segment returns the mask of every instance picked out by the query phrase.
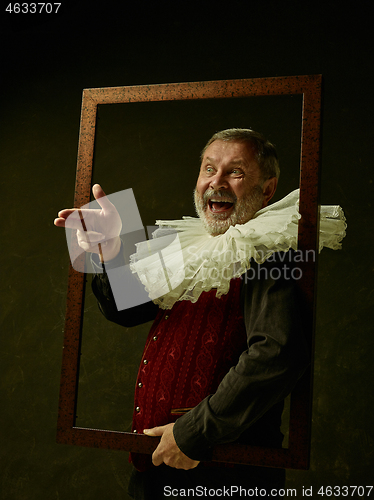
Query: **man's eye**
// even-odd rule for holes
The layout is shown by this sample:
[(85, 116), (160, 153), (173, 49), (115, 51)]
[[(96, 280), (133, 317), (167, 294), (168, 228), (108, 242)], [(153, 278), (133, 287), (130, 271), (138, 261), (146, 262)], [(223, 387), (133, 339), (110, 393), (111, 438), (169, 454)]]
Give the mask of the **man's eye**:
[(206, 167), (206, 172), (208, 173), (212, 173), (213, 172), (213, 168), (211, 167)]

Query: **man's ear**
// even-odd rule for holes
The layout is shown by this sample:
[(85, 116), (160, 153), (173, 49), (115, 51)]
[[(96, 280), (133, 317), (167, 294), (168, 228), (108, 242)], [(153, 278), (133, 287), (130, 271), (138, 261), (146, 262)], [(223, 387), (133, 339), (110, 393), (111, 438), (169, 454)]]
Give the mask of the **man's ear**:
[(262, 208), (266, 207), (276, 191), (278, 180), (276, 177), (273, 177), (269, 179), (264, 183), (262, 188), (264, 197), (263, 202)]

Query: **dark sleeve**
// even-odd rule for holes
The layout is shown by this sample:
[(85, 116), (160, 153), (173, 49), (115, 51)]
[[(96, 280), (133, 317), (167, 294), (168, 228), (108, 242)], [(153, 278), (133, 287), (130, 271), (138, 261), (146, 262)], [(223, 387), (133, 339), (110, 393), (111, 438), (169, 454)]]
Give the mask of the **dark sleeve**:
[(212, 446), (218, 444), (235, 441), (268, 411), (288, 395), (309, 363), (309, 354), (303, 331), (300, 306), (298, 302), (297, 283), (286, 275), (286, 270), (281, 271), (277, 266), (266, 264), (262, 266), (254, 265), (243, 278), (242, 291), (243, 314), (247, 333), (248, 349), (242, 353), (236, 366), (232, 367), (220, 384), (215, 394), (209, 396), (193, 409), (178, 419), (174, 427), (174, 435), (179, 448), (189, 457), (196, 460), (210, 460)]
[(150, 300), (139, 305), (118, 311), (111, 287), (107, 272), (111, 269), (118, 269), (126, 265), (122, 250), (116, 258), (102, 266), (96, 254), (91, 256), (91, 262), (94, 272), (92, 283), (92, 290), (98, 302), (99, 308), (105, 317), (111, 321), (125, 327), (132, 327), (155, 319), (159, 308)]

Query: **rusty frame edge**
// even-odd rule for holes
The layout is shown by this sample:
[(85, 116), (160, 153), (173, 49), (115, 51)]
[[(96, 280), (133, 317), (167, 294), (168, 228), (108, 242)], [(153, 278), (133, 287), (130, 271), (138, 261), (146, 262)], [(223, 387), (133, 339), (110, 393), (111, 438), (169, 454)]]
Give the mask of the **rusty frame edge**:
[[(89, 202), (91, 188), (97, 108), (99, 104), (177, 100), (303, 94), (302, 149), (300, 163), (300, 206), (305, 206), (303, 195), (308, 185), (315, 195), (314, 215), (302, 216), (303, 223), (299, 225), (299, 237), (308, 232), (312, 235), (318, 253), (318, 214), (319, 208), (318, 189), (319, 185), (321, 89), (322, 75), (303, 75), (297, 76), (216, 81), (158, 84), (111, 88), (83, 89), (74, 206), (79, 207)], [(74, 270), (70, 264), (68, 283), (68, 289), (58, 417), (56, 438), (58, 443), (148, 453), (152, 453), (158, 442), (156, 438), (124, 432), (75, 427), (81, 334), (83, 314), (85, 275)], [(212, 460), (235, 463), (299, 469), (309, 468), (313, 370), (311, 369), (303, 378), (291, 395), (290, 437), (288, 448), (269, 448), (232, 444), (215, 446)], [(316, 283), (316, 261), (312, 270), (308, 269), (313, 281), (312, 291), (305, 292), (313, 307), (311, 314), (311, 338), (313, 343)], [(291, 432), (294, 413), (304, 413), (305, 425), (295, 433)], [(312, 151), (317, 144), (317, 155)]]
[[(304, 375), (295, 388), (291, 396), (289, 449), (294, 456), (298, 458), (299, 468), (308, 469), (310, 464), (310, 453), (312, 417), (315, 333), (318, 258), (319, 254), (319, 221), (320, 205), (319, 198), (321, 147), (320, 149), (321, 134), (322, 75), (315, 75), (312, 84), (308, 87), (308, 91), (303, 93), (302, 132), (302, 144), (300, 162), (300, 210), (301, 216), (298, 229), (298, 249), (304, 252), (314, 249), (314, 257), (312, 262), (303, 262), (301, 266), (302, 272), (302, 278), (298, 284), (308, 306), (305, 316), (311, 359), (310, 365)], [(301, 417), (296, 426), (294, 420), (297, 414)], [(305, 424), (301, 426), (300, 421)]]
[(289, 94), (302, 94), (315, 86), (316, 82), (320, 79), (320, 75), (305, 75), (301, 76), (256, 78), (252, 79), (220, 80), (210, 81), (157, 84), (116, 87), (90, 88), (84, 90), (85, 99), (91, 99), (96, 105), (103, 104), (173, 100), (180, 100), (212, 98), (220, 98), (243, 97), (247, 96), (250, 89), (254, 95), (260, 96)]

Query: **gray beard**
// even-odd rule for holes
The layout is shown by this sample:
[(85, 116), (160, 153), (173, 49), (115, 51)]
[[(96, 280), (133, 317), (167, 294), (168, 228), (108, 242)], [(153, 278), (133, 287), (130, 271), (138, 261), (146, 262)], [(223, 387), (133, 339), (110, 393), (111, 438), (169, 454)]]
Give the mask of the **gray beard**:
[[(199, 195), (195, 188), (194, 195), (194, 203), (197, 214), (201, 219), (207, 232), (214, 236), (225, 233), (231, 226), (238, 224), (244, 224), (254, 217), (255, 213), (262, 208), (263, 199), (263, 195), (261, 186), (257, 185), (245, 196), (239, 200), (233, 195), (229, 195), (221, 191), (207, 190), (203, 196)], [(214, 214), (210, 213), (207, 217), (208, 199), (214, 195), (216, 197), (223, 197), (226, 201), (229, 197), (234, 205), (234, 209), (229, 217), (224, 214)]]

